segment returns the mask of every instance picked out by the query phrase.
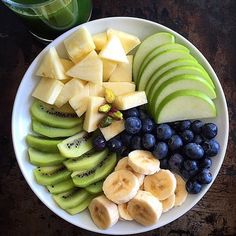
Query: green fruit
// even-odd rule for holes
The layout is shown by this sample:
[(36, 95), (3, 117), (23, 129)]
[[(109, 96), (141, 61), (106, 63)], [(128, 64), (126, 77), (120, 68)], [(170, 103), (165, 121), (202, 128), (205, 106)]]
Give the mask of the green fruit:
[(81, 156), (75, 159), (71, 159), (64, 162), (64, 164), (67, 168), (67, 169), (71, 171), (84, 170), (91, 169), (95, 167), (102, 161), (106, 158), (108, 154), (108, 150), (106, 148), (105, 150), (98, 152), (96, 152), (93, 150), (84, 154)]
[(57, 145), (60, 152), (64, 157), (73, 158), (79, 157), (80, 156), (92, 149), (92, 139), (91, 134), (88, 133), (84, 131), (82, 132), (80, 132), (80, 133), (66, 139)]
[(71, 178), (70, 179), (60, 182), (54, 185), (48, 185), (47, 188), (50, 192), (50, 193), (54, 194), (58, 194), (61, 193), (66, 192), (73, 189), (75, 186)]
[(99, 163), (97, 167), (84, 171), (77, 171), (72, 173), (71, 176), (73, 181), (76, 186), (81, 187), (86, 187), (103, 179), (107, 176), (113, 171), (114, 167), (116, 164), (117, 158), (115, 153), (112, 153), (100, 163)]
[(102, 192), (103, 191), (102, 189), (104, 180), (100, 180), (102, 181), (99, 181), (90, 185), (86, 187), (85, 188), (86, 191), (92, 194), (97, 194)]
[(83, 119), (78, 117), (75, 113), (67, 112), (63, 111), (65, 110), (60, 110), (60, 108), (46, 104), (38, 100), (35, 100), (32, 105), (30, 110), (33, 117), (34, 117), (39, 121), (45, 124), (53, 127), (66, 128), (71, 128), (82, 123)]

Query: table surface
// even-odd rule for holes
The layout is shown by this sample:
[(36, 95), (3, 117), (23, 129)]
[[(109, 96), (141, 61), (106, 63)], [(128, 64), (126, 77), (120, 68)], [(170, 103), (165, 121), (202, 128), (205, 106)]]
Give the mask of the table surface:
[[(235, 78), (236, 72), (236, 0), (190, 0), (147, 0), (143, 1), (129, 0), (94, 0), (92, 19), (113, 16), (133, 16), (148, 19), (162, 24), (180, 33), (196, 45), (208, 60), (216, 72), (224, 90), (228, 104), (230, 123), (230, 130), (228, 147), (224, 162), (219, 174), (209, 191), (193, 209), (177, 220), (162, 228), (142, 234), (147, 236), (158, 235), (236, 235), (236, 188), (234, 184), (236, 180), (236, 160), (235, 156), (236, 148), (236, 82)], [(32, 38), (25, 27), (13, 13), (0, 4), (0, 72), (1, 80), (0, 92), (1, 96), (0, 101), (1, 112), (0, 119), (0, 147), (1, 151), (0, 164), (0, 235), (95, 235), (95, 234), (76, 227), (66, 222), (47, 209), (34, 194), (26, 183), (17, 164), (11, 140), (11, 115), (15, 94), (25, 72), (32, 61), (45, 46)]]

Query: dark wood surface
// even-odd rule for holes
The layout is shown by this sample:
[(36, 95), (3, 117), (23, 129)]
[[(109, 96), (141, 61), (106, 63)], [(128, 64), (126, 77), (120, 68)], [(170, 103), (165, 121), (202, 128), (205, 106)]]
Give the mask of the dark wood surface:
[[(167, 0), (94, 0), (94, 7), (92, 19), (113, 16), (133, 16), (148, 19), (162, 24), (182, 34), (200, 49), (215, 70), (223, 87), (228, 103), (230, 122), (230, 131), (228, 148), (223, 165), (218, 176), (209, 191), (193, 209), (177, 220), (166, 226), (156, 230), (142, 234), (147, 236), (156, 235), (220, 235), (236, 235), (236, 124), (236, 7), (236, 0), (230, 0)], [(11, 115), (14, 98), (22, 77), (30, 64), (44, 46), (32, 38), (25, 27), (13, 13), (0, 4), (0, 92), (0, 105), (1, 109), (0, 120), (0, 148), (1, 152), (0, 161), (0, 235), (95, 235), (95, 234), (76, 227), (66, 222), (57, 216), (43, 205), (30, 189), (23, 177), (16, 161), (11, 138)]]

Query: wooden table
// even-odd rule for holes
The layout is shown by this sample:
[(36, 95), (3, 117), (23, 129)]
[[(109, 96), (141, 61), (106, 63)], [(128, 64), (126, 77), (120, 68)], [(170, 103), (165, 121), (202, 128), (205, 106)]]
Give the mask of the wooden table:
[[(156, 235), (215, 235), (236, 235), (236, 155), (236, 79), (236, 0), (230, 0), (190, 0), (145, 0), (141, 1), (133, 0), (94, 0), (94, 7), (92, 19), (113, 16), (133, 16), (148, 19), (162, 24), (178, 32), (184, 36), (200, 49), (215, 70), (223, 87), (228, 103), (230, 122), (230, 131), (228, 148), (222, 168), (212, 187), (199, 203), (189, 212), (174, 222), (160, 229), (142, 234), (147, 236)], [(40, 201), (31, 190), (23, 177), (16, 161), (11, 138), (11, 114), (14, 98), (22, 77), (30, 64), (44, 46), (32, 38), (18, 18), (1, 4), (0, 9), (0, 72), (1, 80), (0, 92), (1, 96), (0, 101), (1, 112), (0, 119), (0, 143), (1, 147), (0, 168), (0, 235), (58, 235), (95, 235), (95, 234), (76, 227), (59, 218), (44, 205)]]

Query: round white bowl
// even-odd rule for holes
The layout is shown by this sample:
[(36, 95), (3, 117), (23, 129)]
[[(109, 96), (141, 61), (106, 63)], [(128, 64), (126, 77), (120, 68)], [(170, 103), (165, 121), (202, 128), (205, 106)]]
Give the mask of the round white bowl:
[[(65, 33), (56, 39), (51, 43), (37, 56), (28, 69), (23, 78), (18, 90), (15, 100), (12, 117), (12, 134), (14, 147), (17, 160), (21, 170), (26, 180), (31, 188), (41, 201), (51, 210), (60, 217), (69, 222), (79, 227), (92, 231), (106, 234), (119, 235), (140, 233), (155, 229), (165, 225), (177, 219), (191, 209), (204, 195), (208, 190), (216, 177), (222, 164), (226, 150), (228, 138), (228, 114), (226, 100), (220, 83), (215, 73), (210, 65), (200, 51), (187, 40), (179, 34), (162, 25), (149, 21), (137, 18), (121, 17), (113, 17), (96, 20), (89, 22), (74, 28)], [(35, 167), (28, 162), (27, 145), (25, 141), (25, 137), (31, 130), (30, 124), (31, 120), (29, 109), (32, 102), (31, 94), (39, 79), (35, 76), (35, 72), (40, 62), (48, 48), (52, 46), (56, 47), (60, 56), (65, 57), (66, 53), (63, 44), (63, 40), (83, 25), (93, 34), (105, 31), (108, 28), (112, 28), (130, 33), (138, 36), (141, 40), (150, 35), (157, 32), (163, 31), (172, 33), (175, 37), (177, 42), (182, 44), (189, 48), (191, 52), (204, 67), (208, 72), (214, 82), (216, 87), (217, 97), (214, 101), (218, 112), (217, 117), (213, 119), (208, 119), (209, 122), (215, 122), (218, 126), (218, 134), (217, 139), (220, 144), (221, 148), (220, 152), (217, 156), (213, 158), (213, 163), (211, 170), (213, 176), (213, 180), (211, 184), (204, 186), (203, 190), (198, 195), (188, 195), (187, 199), (182, 206), (171, 209), (169, 212), (163, 214), (157, 224), (147, 227), (145, 227), (134, 222), (124, 221), (120, 221), (111, 228), (105, 230), (101, 230), (93, 223), (87, 210), (74, 216), (69, 215), (55, 204), (46, 188), (36, 183), (32, 172)]]

